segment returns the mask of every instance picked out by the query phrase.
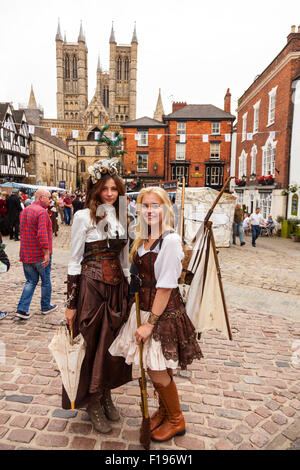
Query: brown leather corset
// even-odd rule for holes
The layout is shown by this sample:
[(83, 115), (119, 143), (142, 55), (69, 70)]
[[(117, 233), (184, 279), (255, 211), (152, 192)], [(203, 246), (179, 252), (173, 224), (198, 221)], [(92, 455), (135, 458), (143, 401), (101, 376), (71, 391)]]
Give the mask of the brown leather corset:
[(121, 251), (127, 243), (127, 240), (119, 239), (114, 239), (112, 240), (106, 240), (87, 243), (85, 245), (85, 250), (82, 264), (82, 275), (93, 279), (101, 281), (107, 284), (116, 285), (120, 283), (124, 277), (119, 257)]
[[(134, 257), (134, 262), (137, 267), (141, 284), (139, 289), (139, 293), (140, 309), (147, 311), (151, 311), (157, 289), (155, 287), (157, 282), (155, 278), (154, 265), (158, 255), (158, 253), (151, 251), (140, 258), (137, 252)], [(180, 294), (179, 287), (172, 289), (169, 301), (165, 309), (165, 312), (171, 312), (180, 309), (184, 308), (183, 300)]]

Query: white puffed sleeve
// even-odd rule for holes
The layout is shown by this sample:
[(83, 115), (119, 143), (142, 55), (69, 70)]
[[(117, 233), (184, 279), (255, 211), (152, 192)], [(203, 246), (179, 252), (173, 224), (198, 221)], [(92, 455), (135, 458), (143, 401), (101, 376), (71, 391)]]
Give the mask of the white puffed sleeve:
[(119, 257), (122, 269), (123, 269), (124, 275), (126, 278), (130, 278), (129, 261), (129, 238), (126, 244), (120, 253)]
[(162, 244), (162, 247), (157, 257), (154, 267), (156, 282), (157, 280), (156, 288), (176, 288), (178, 285), (178, 280), (180, 277), (182, 270), (182, 265), (181, 261), (184, 257), (181, 243), (181, 239), (179, 235), (175, 233), (166, 236)]
[(81, 262), (83, 258), (86, 240), (87, 234), (88, 229), (90, 224), (89, 213), (86, 212), (86, 210), (82, 210), (75, 213), (71, 230), (71, 250), (69, 262), (68, 267), (68, 275), (80, 275), (82, 267), (81, 266)]

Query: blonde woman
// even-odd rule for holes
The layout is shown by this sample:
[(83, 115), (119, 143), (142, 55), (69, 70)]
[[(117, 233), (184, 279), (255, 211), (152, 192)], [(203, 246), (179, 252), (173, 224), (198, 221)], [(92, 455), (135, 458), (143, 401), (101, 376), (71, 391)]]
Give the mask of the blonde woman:
[(144, 345), (144, 352), (143, 361), (159, 397), (159, 408), (151, 418), (152, 439), (161, 442), (168, 440), (177, 435), (183, 435), (185, 431), (185, 422), (183, 417), (176, 387), (173, 377), (173, 371), (179, 367), (184, 368), (195, 359), (200, 359), (202, 354), (196, 339), (195, 330), (185, 311), (184, 305), (178, 287), (178, 280), (181, 274), (182, 267), (181, 262), (184, 256), (179, 235), (174, 232), (174, 216), (172, 206), (167, 193), (160, 187), (143, 188), (137, 199), (138, 220), (137, 231), (137, 237), (132, 247), (130, 258), (138, 272), (139, 282), (139, 293), (142, 325), (137, 330), (135, 303), (132, 307), (128, 320), (109, 349), (111, 355), (124, 357), (127, 364), (139, 365), (139, 355), (138, 344), (142, 341)]

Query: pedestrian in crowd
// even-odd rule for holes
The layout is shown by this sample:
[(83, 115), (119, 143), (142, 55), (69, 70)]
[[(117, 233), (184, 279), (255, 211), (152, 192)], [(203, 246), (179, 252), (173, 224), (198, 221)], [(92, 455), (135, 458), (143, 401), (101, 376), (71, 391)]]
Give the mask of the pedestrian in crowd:
[(236, 206), (234, 214), (233, 229), (233, 245), (236, 245), (236, 237), (238, 234), (240, 241), (240, 245), (244, 247), (245, 244), (243, 236), (243, 226), (244, 212), (242, 207), (240, 203), (239, 202)]
[(75, 215), (75, 214), (78, 210), (82, 210), (84, 206), (84, 204), (81, 199), (81, 195), (82, 194), (78, 193), (72, 202), (73, 210), (73, 215)]
[(25, 208), (29, 206), (32, 202), (32, 201), (29, 195), (26, 195), (26, 200), (25, 198), (24, 204)]
[(11, 195), (7, 198), (6, 202), (8, 222), (9, 226), (9, 234), (11, 240), (19, 241), (20, 219), (20, 214), (22, 210), (20, 199), (18, 194), (18, 190), (14, 188)]
[(52, 231), (56, 237), (59, 229), (57, 219), (58, 216), (57, 211), (55, 196), (52, 195), (50, 201), (49, 207), (47, 208), (48, 214), (50, 218), (52, 226)]
[[(10, 263), (7, 255), (4, 250), (4, 246), (2, 243), (2, 235), (0, 232), (0, 276), (2, 273), (2, 275), (10, 269)], [(0, 311), (0, 320), (5, 318), (7, 316), (8, 312), (6, 311)], [(6, 269), (1, 269), (4, 267)]]
[(57, 305), (51, 305), (51, 295), (52, 291), (51, 278), (52, 250), (52, 225), (47, 210), (50, 203), (50, 193), (40, 188), (35, 194), (35, 200), (32, 204), (22, 211), (20, 219), (20, 236), (21, 240), (20, 247), (20, 260), (23, 264), (23, 269), (26, 281), (17, 309), (16, 316), (26, 320), (30, 318), (29, 309), (34, 292), (40, 278), (41, 280), (41, 311), (44, 315), (50, 313), (57, 309)]
[[(120, 196), (125, 196), (125, 184), (118, 175), (115, 167), (107, 160), (96, 167), (88, 169), (91, 175), (88, 185), (86, 208), (75, 213), (71, 233), (71, 254), (68, 268), (66, 321), (74, 336), (81, 332), (86, 342), (86, 354), (82, 365), (79, 386), (75, 403), (76, 408), (85, 407), (94, 427), (98, 432), (107, 433), (112, 429), (109, 421), (118, 421), (120, 418), (118, 410), (114, 407), (110, 391), (132, 380), (132, 368), (126, 364), (123, 358), (112, 358), (108, 353), (108, 349), (115, 338), (119, 329), (126, 319), (129, 288), (128, 279), (129, 275), (129, 246), (127, 236), (127, 221), (126, 212), (121, 214), (119, 203)], [(71, 407), (70, 400), (63, 388), (62, 407), (67, 410)]]
[(68, 192), (66, 195), (66, 196), (63, 201), (64, 201), (64, 213), (65, 223), (68, 227), (71, 223), (72, 213), (72, 203), (71, 194)]
[(7, 204), (6, 200), (8, 195), (5, 191), (3, 191), (0, 196), (0, 232), (5, 236), (9, 235), (9, 225), (7, 213), (8, 212), (7, 208)]
[(256, 247), (256, 241), (259, 236), (261, 232), (261, 226), (265, 226), (265, 222), (260, 212), (260, 208), (257, 208), (255, 212), (250, 215), (249, 222), (249, 227), (251, 228), (252, 234), (252, 247)]
[(250, 218), (250, 214), (249, 213), (245, 213), (244, 215), (243, 226), (243, 230), (246, 236), (247, 235), (250, 233), (249, 222)]
[(134, 302), (127, 322), (122, 328), (109, 350), (113, 356), (121, 356), (126, 359), (126, 363), (139, 365), (139, 347), (137, 343), (144, 342), (143, 361), (155, 389), (159, 397), (159, 408), (151, 418), (150, 426), (153, 440), (163, 442), (177, 435), (183, 435), (185, 431), (185, 423), (180, 404), (177, 388), (173, 378), (173, 371), (180, 367), (184, 369), (196, 359), (200, 359), (202, 355), (196, 336), (195, 328), (186, 313), (184, 304), (178, 286), (178, 280), (181, 274), (183, 254), (181, 237), (174, 231), (174, 217), (171, 203), (166, 191), (159, 187), (148, 187), (141, 190), (137, 200), (138, 214), (137, 237), (131, 250), (130, 257), (134, 264), (131, 268), (131, 272), (138, 271), (138, 281), (136, 285), (139, 292), (139, 300), (142, 325), (137, 329), (136, 307)]
[(59, 194), (58, 203), (58, 212), (60, 216), (60, 220), (62, 225), (64, 225), (65, 221), (64, 214), (64, 197), (63, 193), (61, 193)]
[(275, 224), (271, 214), (269, 214), (267, 220), (265, 228), (266, 227), (270, 232), (272, 236), (273, 233), (274, 228), (275, 230)]

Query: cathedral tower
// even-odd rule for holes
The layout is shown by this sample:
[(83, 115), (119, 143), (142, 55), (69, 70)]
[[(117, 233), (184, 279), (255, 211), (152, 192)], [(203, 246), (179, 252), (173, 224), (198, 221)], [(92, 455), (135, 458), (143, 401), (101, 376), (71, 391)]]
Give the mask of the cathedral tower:
[(81, 120), (88, 105), (88, 52), (82, 26), (81, 24), (77, 43), (67, 43), (66, 38), (63, 40), (60, 28), (60, 23), (58, 23), (58, 28), (56, 36), (56, 53), (57, 75), (57, 118), (60, 120)]
[(136, 32), (136, 26), (134, 29), (131, 45), (117, 45), (115, 37), (114, 27), (112, 26), (110, 41), (110, 58), (109, 81), (109, 113), (111, 121), (120, 122), (128, 120), (132, 120), (136, 118), (136, 92), (137, 70), (137, 54), (138, 44)]

